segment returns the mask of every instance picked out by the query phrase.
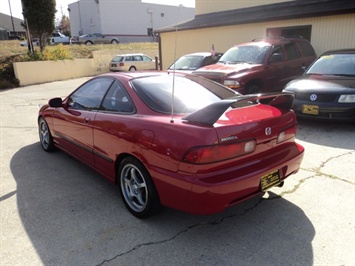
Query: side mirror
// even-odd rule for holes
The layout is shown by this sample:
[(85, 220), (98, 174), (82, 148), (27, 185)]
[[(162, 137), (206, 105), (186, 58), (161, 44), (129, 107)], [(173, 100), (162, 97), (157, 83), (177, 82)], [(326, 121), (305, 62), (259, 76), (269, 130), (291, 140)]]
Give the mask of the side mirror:
[(57, 107), (61, 107), (62, 105), (62, 99), (58, 97), (59, 98), (54, 98), (50, 99), (48, 103), (50, 107), (56, 108)]
[(280, 53), (274, 53), (271, 57), (270, 63), (271, 62), (278, 62), (283, 61), (283, 55)]

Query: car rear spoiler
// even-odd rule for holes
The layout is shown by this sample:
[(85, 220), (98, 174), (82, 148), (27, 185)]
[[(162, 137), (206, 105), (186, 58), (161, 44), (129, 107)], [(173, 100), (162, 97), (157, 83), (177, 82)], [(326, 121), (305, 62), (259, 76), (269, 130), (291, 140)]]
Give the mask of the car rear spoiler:
[(182, 118), (183, 121), (202, 124), (209, 125), (213, 125), (224, 113), (227, 109), (233, 105), (234, 108), (243, 107), (251, 103), (257, 103), (269, 105), (279, 108), (286, 109), (291, 109), (294, 99), (293, 93), (285, 92), (280, 93), (266, 93), (260, 94), (242, 95), (231, 98), (225, 99), (211, 104)]

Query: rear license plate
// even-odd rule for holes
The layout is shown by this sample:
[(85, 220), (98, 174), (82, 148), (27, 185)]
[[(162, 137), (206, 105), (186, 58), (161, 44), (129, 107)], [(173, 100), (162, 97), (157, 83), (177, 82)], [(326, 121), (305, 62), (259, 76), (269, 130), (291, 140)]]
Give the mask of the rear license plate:
[(112, 64), (112, 67), (117, 67), (117, 64)]
[(280, 179), (279, 172), (280, 171), (276, 170), (262, 177), (261, 178), (261, 190), (264, 191), (265, 191), (279, 184), (280, 183)]
[(319, 114), (319, 106), (315, 105), (302, 105), (302, 113), (306, 114), (317, 115)]

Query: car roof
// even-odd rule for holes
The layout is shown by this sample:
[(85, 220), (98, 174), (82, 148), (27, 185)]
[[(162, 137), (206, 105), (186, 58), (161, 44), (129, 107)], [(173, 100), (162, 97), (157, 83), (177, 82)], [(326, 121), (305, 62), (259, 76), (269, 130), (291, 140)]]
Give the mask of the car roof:
[(263, 44), (264, 46), (268, 46), (279, 44), (283, 44), (288, 43), (292, 41), (300, 42), (304, 42), (304, 41), (308, 42), (308, 40), (301, 37), (302, 36), (299, 36), (295, 37), (276, 37), (268, 38), (270, 37), (258, 38), (254, 39), (250, 42), (243, 43), (235, 45), (236, 46), (250, 45), (254, 45), (256, 44), (258, 45)]
[[(204, 57), (209, 56), (211, 56), (211, 52), (198, 52), (194, 53), (188, 54), (182, 56), (182, 57), (185, 56), (206, 56)], [(216, 54), (221, 54), (217, 52), (216, 52)]]
[(355, 53), (355, 49), (353, 48), (349, 48), (347, 49), (343, 49), (331, 50), (327, 51), (322, 54), (321, 55), (321, 56), (329, 54), (353, 54)]
[[(170, 74), (170, 72), (166, 71), (133, 71), (129, 72), (111, 72), (99, 75), (98, 77), (103, 76), (116, 77), (125, 77), (128, 79), (144, 77), (155, 76), (160, 76)], [(177, 73), (177, 71), (175, 75), (184, 76), (187, 74), (181, 73)]]
[(134, 53), (132, 54), (118, 54), (115, 56), (128, 56), (141, 55), (146, 55), (142, 53)]

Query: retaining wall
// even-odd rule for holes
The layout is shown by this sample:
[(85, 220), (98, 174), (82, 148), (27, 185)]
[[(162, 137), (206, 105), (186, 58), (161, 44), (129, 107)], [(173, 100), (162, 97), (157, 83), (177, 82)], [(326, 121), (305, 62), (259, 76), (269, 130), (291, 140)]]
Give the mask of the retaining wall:
[(113, 50), (111, 51), (93, 51), (93, 58), (87, 59), (62, 60), (56, 61), (46, 61), (24, 62), (15, 62), (13, 63), (15, 75), (20, 82), (20, 86), (30, 85), (76, 78), (82, 77), (93, 76), (109, 72), (109, 63), (114, 56), (118, 54), (135, 53), (143, 53), (153, 58), (159, 53), (155, 50), (133, 51), (127, 50), (123, 51), (121, 50), (118, 52)]

